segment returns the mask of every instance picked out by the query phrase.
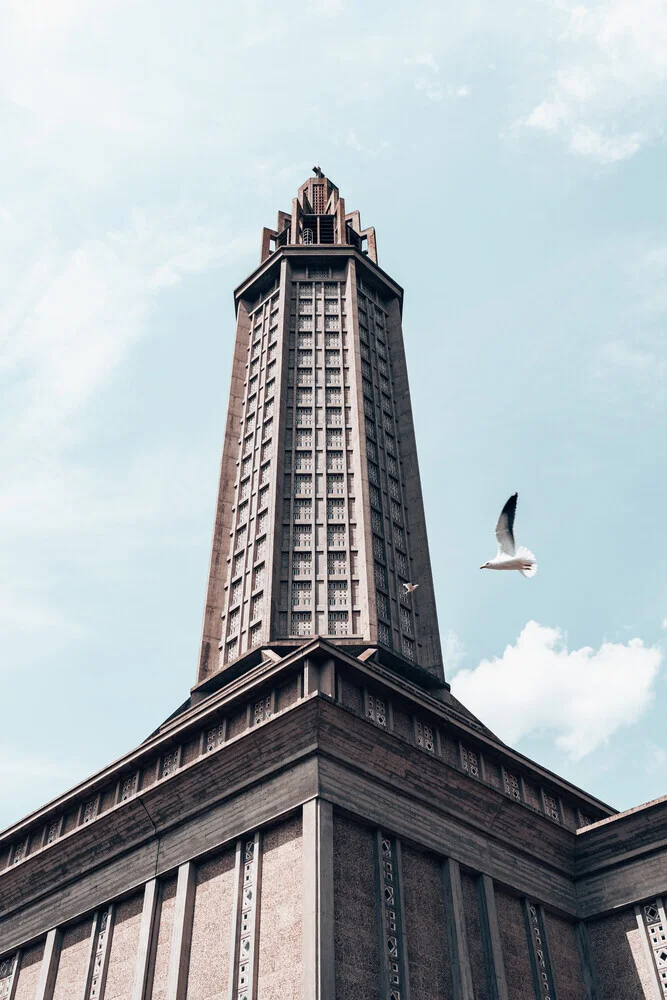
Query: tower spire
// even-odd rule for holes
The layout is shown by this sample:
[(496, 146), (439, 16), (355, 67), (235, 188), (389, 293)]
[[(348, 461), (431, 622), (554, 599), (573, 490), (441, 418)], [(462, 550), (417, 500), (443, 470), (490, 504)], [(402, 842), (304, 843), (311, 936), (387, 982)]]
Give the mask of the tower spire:
[(276, 230), (264, 230), (260, 265), (236, 291), (237, 333), (198, 681), (233, 668), (264, 647), (293, 646), (319, 634), (351, 648), (378, 648), (387, 663), (430, 684), (444, 681), (401, 326), (402, 289), (377, 266), (375, 230), (361, 228), (359, 212), (347, 213), (337, 186), (318, 168), (299, 188), (290, 213), (279, 212)]

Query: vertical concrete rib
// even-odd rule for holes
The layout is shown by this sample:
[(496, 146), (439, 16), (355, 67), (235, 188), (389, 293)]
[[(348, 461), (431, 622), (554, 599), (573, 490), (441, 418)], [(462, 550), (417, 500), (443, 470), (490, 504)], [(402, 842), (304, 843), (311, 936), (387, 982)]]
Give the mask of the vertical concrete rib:
[(334, 1000), (335, 990), (333, 894), (333, 812), (331, 804), (320, 799), (312, 799), (303, 805), (303, 1000)]
[(174, 915), (166, 995), (166, 1000), (184, 1000), (188, 970), (194, 908), (195, 888), (195, 868), (193, 862), (186, 862), (179, 867), (178, 874)]
[(500, 933), (495, 898), (494, 881), (487, 875), (481, 874), (477, 880), (477, 888), (481, 925), (481, 929), (484, 951), (487, 961), (487, 976), (490, 986), (490, 1000), (508, 1000), (508, 993)]
[(53, 928), (47, 934), (37, 987), (35, 994), (35, 1000), (52, 1000), (57, 972), (62, 941), (62, 932), (57, 928)]
[(259, 904), (261, 893), (261, 833), (257, 832), (252, 836), (245, 837), (237, 843), (231, 943), (228, 1000), (255, 1000), (257, 989), (257, 965), (260, 915)]
[(144, 1000), (148, 971), (150, 962), (151, 948), (157, 901), (157, 881), (154, 877), (145, 884), (142, 912), (139, 933), (139, 938), (132, 1000)]
[(234, 885), (232, 905), (232, 916), (230, 932), (230, 943), (229, 952), (230, 964), (228, 980), (228, 989), (227, 1000), (234, 1000), (237, 994), (239, 938), (240, 904), (241, 897), (242, 863), (243, 840), (238, 840), (236, 844), (234, 878)]
[(394, 845), (395, 857), (397, 903), (399, 950), (403, 981), (403, 986), (401, 994), (402, 1000), (410, 1000), (409, 966), (407, 936), (403, 898), (403, 878), (401, 842), (397, 838)]
[(447, 859), (441, 864), (441, 869), (452, 970), (454, 1000), (475, 1000), (467, 939), (462, 889), (459, 864), (452, 859)]
[(583, 975), (584, 983), (587, 993), (587, 1000), (602, 1000), (597, 983), (597, 977), (595, 971), (587, 924), (583, 921), (579, 921), (576, 926), (575, 930), (577, 943)]
[(92, 925), (88, 969), (84, 991), (84, 1000), (100, 1000), (104, 993), (109, 959), (114, 917), (114, 905), (110, 904), (95, 913)]

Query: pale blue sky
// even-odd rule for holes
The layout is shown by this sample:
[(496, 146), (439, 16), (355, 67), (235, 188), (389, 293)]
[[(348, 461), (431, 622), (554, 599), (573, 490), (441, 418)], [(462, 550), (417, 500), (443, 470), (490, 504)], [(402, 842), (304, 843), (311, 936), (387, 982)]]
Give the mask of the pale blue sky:
[[(667, 707), (665, 473), (667, 258), (663, 180), (667, 170), (663, 130), (667, 104), (667, 7), (657, 0), (605, 0), (587, 7), (564, 0), (382, 3), (333, 0), (277, 4), (160, 0), (8, 0), (0, 32), (0, 254), (0, 677), (2, 692), (0, 825), (6, 825), (140, 742), (184, 699), (194, 679), (234, 329), (232, 288), (257, 265), (260, 235), (318, 162), (378, 234), (380, 263), (406, 290), (404, 327), (442, 634), (454, 689), (502, 738), (608, 801), (623, 808), (667, 792), (663, 714)], [(520, 495), (516, 535), (539, 557), (535, 580), (478, 571), (494, 551), (492, 529), (501, 504), (516, 489)]]

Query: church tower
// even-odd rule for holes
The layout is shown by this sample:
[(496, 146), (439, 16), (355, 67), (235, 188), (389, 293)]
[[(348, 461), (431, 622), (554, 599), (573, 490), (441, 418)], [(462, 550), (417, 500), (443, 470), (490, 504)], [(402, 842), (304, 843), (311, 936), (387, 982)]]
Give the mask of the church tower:
[(401, 325), (402, 288), (379, 267), (374, 229), (362, 229), (359, 212), (348, 212), (336, 186), (317, 168), (274, 228), (263, 232), (259, 265), (235, 292), (236, 338), (201, 649), (195, 685), (182, 705), (138, 746), (0, 834), (0, 1000), (636, 1000), (667, 997), (667, 799), (621, 814), (506, 745), (452, 695), (443, 673)]
[(316, 175), (301, 186), (290, 213), (279, 212), (276, 230), (263, 230), (260, 266), (236, 289), (236, 340), (198, 681), (235, 666), (252, 648), (282, 646), (317, 634), (346, 647), (381, 647), (398, 668), (433, 685), (444, 680), (401, 325), (403, 289), (378, 267), (375, 230), (361, 228), (359, 211), (347, 213), (337, 187), (316, 168)]

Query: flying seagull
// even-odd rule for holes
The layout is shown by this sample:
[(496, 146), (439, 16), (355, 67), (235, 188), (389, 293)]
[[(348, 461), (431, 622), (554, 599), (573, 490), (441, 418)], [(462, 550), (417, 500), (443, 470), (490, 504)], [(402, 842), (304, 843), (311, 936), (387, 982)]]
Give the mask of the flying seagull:
[(403, 585), (405, 589), (406, 593), (411, 593), (415, 591), (419, 586), (419, 584), (407, 583), (404, 582)]
[(479, 567), (497, 570), (518, 570), (524, 577), (533, 577), (537, 571), (537, 565), (533, 553), (523, 546), (516, 548), (513, 530), (518, 497), (518, 493), (514, 493), (507, 501), (502, 510), (495, 529), (495, 533), (498, 543), (498, 551), (495, 557)]

